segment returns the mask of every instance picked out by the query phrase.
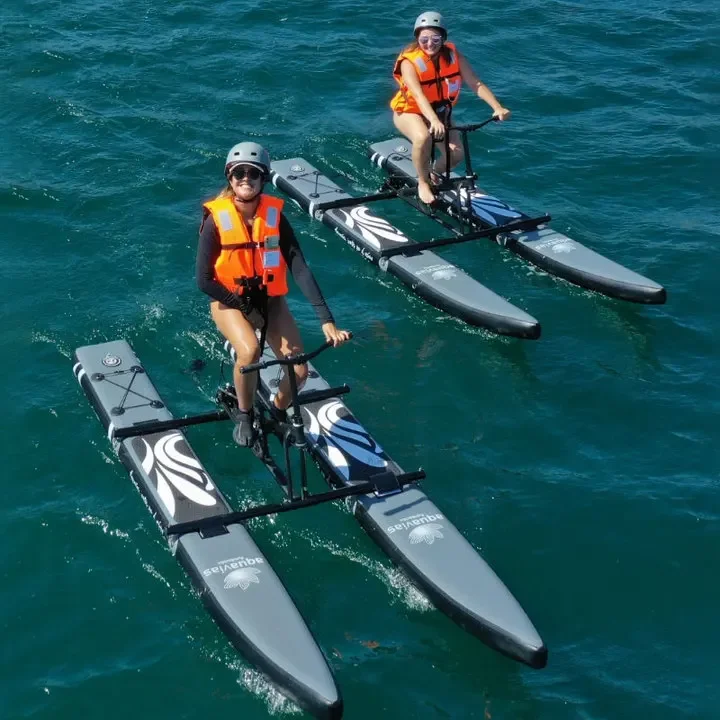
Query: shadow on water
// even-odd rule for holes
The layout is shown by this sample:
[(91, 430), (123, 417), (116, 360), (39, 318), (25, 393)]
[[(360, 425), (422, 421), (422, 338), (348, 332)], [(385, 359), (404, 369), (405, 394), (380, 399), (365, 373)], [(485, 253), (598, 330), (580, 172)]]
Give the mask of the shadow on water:
[[(498, 336), (483, 330), (469, 326), (452, 318), (442, 316), (458, 326), (461, 333), (467, 336), (467, 343), (462, 343), (454, 334), (450, 336), (439, 328), (432, 328), (423, 336), (411, 353), (415, 359), (414, 365), (417, 369), (430, 367), (440, 362), (451, 362), (445, 367), (451, 372), (460, 355), (468, 355), (468, 361), (478, 362), (478, 368), (484, 366), (492, 370), (501, 367), (504, 372), (510, 372), (517, 378), (526, 382), (538, 380), (527, 354), (526, 341)], [(354, 339), (361, 347), (385, 353), (400, 355), (404, 348), (404, 341), (397, 337), (387, 323), (381, 320), (374, 320), (367, 329), (355, 334)], [(468, 347), (468, 343), (478, 344)]]
[[(531, 685), (550, 681), (547, 670), (539, 673), (505, 658), (484, 645), (481, 641), (455, 625), (452, 621), (436, 612), (415, 615), (412, 622), (416, 632), (419, 636), (413, 645), (413, 657), (434, 668), (434, 682), (433, 699), (440, 704), (445, 693), (456, 699), (445, 704), (446, 717), (515, 718), (529, 719), (536, 717), (537, 703), (531, 692)], [(469, 699), (460, 688), (472, 687), (473, 704), (477, 703), (476, 714), (467, 713)], [(463, 706), (467, 710), (459, 716), (457, 705)]]
[(655, 341), (658, 330), (657, 325), (658, 318), (653, 312), (654, 308), (650, 308), (617, 300), (608, 300), (597, 307), (597, 314), (605, 324), (610, 324), (627, 338), (638, 360), (655, 369), (660, 367), (657, 357), (657, 352)]

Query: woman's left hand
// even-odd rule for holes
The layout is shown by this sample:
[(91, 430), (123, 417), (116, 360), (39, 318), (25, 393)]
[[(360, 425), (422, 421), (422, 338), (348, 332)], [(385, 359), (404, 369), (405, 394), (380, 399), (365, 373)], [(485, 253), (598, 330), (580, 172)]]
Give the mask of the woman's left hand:
[(511, 111), (503, 107), (501, 107), (494, 111), (493, 116), (497, 118), (499, 121), (503, 121), (509, 119), (511, 115)]
[(327, 341), (332, 343), (334, 347), (338, 346), (349, 340), (351, 336), (350, 332), (345, 330), (339, 330), (333, 322), (327, 322), (322, 325), (322, 330)]

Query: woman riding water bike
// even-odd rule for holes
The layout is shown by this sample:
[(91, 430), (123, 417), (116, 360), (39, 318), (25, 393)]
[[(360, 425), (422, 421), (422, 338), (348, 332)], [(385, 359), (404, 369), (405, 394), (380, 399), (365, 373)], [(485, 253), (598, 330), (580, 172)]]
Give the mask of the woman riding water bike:
[[(441, 175), (462, 161), (463, 153), (458, 131), (449, 130), (450, 160), (446, 158), (445, 143), (440, 142), (445, 138), (446, 128), (451, 127), (451, 112), (458, 99), (463, 82), (492, 108), (494, 117), (501, 121), (509, 118), (511, 113), (500, 103), (492, 92), (475, 74), (468, 62), (447, 39), (447, 29), (441, 15), (433, 11), (419, 14), (414, 26), (415, 40), (402, 51), (395, 62), (393, 75), (400, 88), (390, 102), (395, 127), (412, 142), (412, 159), (418, 178), (418, 198), (429, 205), (436, 199), (431, 186)], [(437, 142), (440, 156), (430, 171), (431, 149), (433, 139)]]
[[(219, 331), (233, 345), (236, 355), (233, 377), (239, 407), (230, 417), (235, 423), (233, 438), (240, 446), (250, 446), (254, 443), (253, 402), (258, 374), (242, 375), (240, 368), (258, 361), (265, 339), (278, 357), (304, 352), (299, 331), (286, 301), (288, 269), (319, 318), (326, 340), (337, 346), (349, 339), (349, 332), (338, 329), (289, 223), (282, 213), (283, 201), (261, 191), (270, 174), (270, 159), (267, 150), (255, 142), (244, 142), (234, 146), (228, 154), (225, 166), (226, 188), (212, 201), (205, 203), (196, 261), (196, 278), (198, 287), (211, 298), (211, 315)], [(281, 414), (290, 404), (290, 384), (286, 373), (274, 398), (275, 407)], [(307, 378), (307, 365), (293, 365), (299, 388)], [(255, 330), (262, 334), (259, 341)]]

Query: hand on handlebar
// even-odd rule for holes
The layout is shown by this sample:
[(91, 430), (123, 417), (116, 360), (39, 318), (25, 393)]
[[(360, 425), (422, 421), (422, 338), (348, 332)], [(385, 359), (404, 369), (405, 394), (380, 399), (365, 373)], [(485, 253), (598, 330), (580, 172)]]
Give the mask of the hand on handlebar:
[(429, 131), (432, 136), (435, 140), (440, 140), (444, 138), (445, 132), (445, 127), (443, 123), (436, 117), (430, 120), (430, 126)]
[(511, 114), (511, 111), (503, 107), (501, 107), (493, 112), (493, 117), (500, 121), (504, 121), (510, 118)]
[(344, 330), (339, 330), (333, 322), (327, 322), (322, 325), (322, 330), (326, 339), (326, 341), (336, 347), (351, 339), (351, 332)]
[(351, 338), (352, 334), (350, 331), (338, 330), (334, 323), (325, 323), (322, 327), (327, 340), (324, 344), (312, 351), (291, 355), (284, 357), (276, 357), (241, 367), (239, 373), (246, 374), (274, 366), (287, 366), (304, 364), (329, 348), (342, 344)]

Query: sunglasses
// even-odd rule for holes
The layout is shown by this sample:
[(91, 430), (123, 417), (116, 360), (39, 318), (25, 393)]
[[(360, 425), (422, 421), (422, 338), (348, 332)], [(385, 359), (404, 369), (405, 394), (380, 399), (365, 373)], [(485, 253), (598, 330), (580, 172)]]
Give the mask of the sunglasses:
[(231, 176), (238, 181), (241, 181), (247, 177), (251, 181), (255, 181), (261, 178), (263, 175), (262, 171), (256, 167), (252, 166), (240, 166), (232, 170)]
[(437, 46), (442, 44), (443, 40), (442, 35), (436, 34), (432, 35), (420, 36), (418, 40), (419, 45), (424, 45)]

